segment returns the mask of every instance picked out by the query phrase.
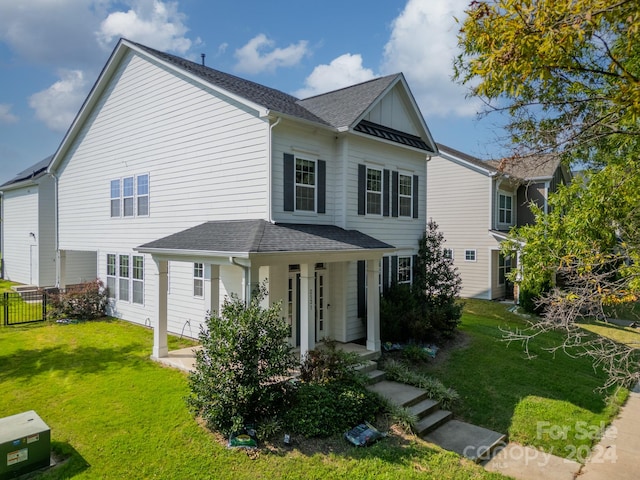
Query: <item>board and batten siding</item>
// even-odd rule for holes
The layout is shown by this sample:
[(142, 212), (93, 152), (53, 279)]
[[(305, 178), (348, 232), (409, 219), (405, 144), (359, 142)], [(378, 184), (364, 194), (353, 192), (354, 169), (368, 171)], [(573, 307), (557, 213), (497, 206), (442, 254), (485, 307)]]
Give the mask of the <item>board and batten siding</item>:
[[(100, 278), (106, 279), (106, 254), (135, 254), (134, 247), (211, 220), (268, 219), (267, 150), (269, 128), (267, 120), (256, 117), (256, 112), (163, 66), (149, 61), (134, 53), (129, 53), (123, 60), (60, 164), (59, 181), (60, 248), (65, 251), (98, 251), (98, 273)], [(110, 181), (140, 174), (149, 174), (149, 216), (110, 218)], [(145, 255), (145, 306), (120, 302), (117, 306), (118, 317), (142, 323), (155, 314), (157, 268), (150, 256)]]
[[(458, 268), (462, 281), (461, 297), (491, 299), (491, 249), (498, 248), (498, 242), (488, 233), (492, 226), (493, 192), (492, 177), (439, 156), (435, 156), (428, 162), (427, 173), (427, 218), (436, 222), (445, 239), (444, 248), (453, 249), (455, 267)], [(476, 262), (465, 261), (465, 253), (467, 249), (476, 250)]]
[(4, 260), (4, 279), (25, 284), (37, 283), (37, 277), (39, 256), (38, 249), (38, 240), (40, 236), (38, 225), (38, 185), (3, 192), (3, 223), (2, 256)]

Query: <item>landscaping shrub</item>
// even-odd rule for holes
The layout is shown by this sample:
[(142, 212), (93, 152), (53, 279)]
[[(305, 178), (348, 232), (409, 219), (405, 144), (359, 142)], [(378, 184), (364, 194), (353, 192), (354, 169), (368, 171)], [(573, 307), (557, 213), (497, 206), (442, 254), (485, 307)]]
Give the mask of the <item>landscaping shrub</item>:
[(364, 376), (355, 369), (361, 362), (358, 355), (339, 350), (335, 341), (329, 339), (319, 348), (309, 351), (301, 365), (301, 382), (297, 385), (294, 402), (284, 418), (284, 425), (293, 432), (308, 437), (323, 437), (343, 432), (364, 421), (372, 421), (383, 406), (379, 397), (367, 389)]
[(226, 435), (239, 430), (248, 423), (259, 424), (262, 419), (272, 419), (279, 416), (288, 404), (292, 388), (286, 378), (297, 363), (288, 340), (288, 326), (281, 317), (281, 304), (276, 304), (268, 309), (261, 308), (260, 303), (266, 292), (264, 284), (255, 293), (248, 306), (234, 294), (225, 300), (220, 315), (210, 314), (206, 320), (206, 328), (199, 335), (203, 348), (196, 352), (195, 370), (189, 376), (190, 395), (186, 401), (193, 413), (202, 417), (209, 427)]
[(358, 354), (354, 352), (346, 352), (337, 348), (337, 344), (335, 340), (325, 340), (320, 348), (309, 351), (303, 360), (300, 369), (300, 378), (303, 382), (319, 384), (324, 384), (336, 381), (360, 381), (359, 376), (355, 369), (361, 362)]
[(419, 343), (434, 341), (441, 337), (448, 338), (452, 336), (460, 321), (464, 304), (458, 298), (461, 287), (461, 279), (450, 258), (447, 258), (443, 247), (444, 239), (435, 222), (430, 221), (427, 230), (419, 242), (419, 250), (414, 267), (414, 280), (412, 286), (393, 284), (383, 294), (380, 301), (380, 319), (381, 337), (383, 341), (398, 342), (414, 341)]
[(91, 282), (87, 282), (70, 287), (62, 291), (54, 291), (47, 294), (48, 304), (48, 315), (53, 318), (57, 318), (66, 317), (74, 319), (82, 319), (86, 320), (104, 317), (107, 304), (107, 292), (102, 281), (96, 279)]
[(334, 381), (326, 384), (308, 383), (301, 383), (297, 388), (294, 403), (286, 414), (284, 424), (293, 432), (308, 437), (324, 437), (347, 431), (348, 429), (365, 421), (373, 421), (376, 414), (382, 409), (382, 403), (378, 396), (359, 383), (353, 382)]

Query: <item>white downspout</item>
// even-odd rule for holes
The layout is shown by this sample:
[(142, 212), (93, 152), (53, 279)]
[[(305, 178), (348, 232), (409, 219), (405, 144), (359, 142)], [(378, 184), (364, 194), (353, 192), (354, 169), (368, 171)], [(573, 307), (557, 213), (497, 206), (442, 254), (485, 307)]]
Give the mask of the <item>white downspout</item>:
[(55, 228), (55, 241), (56, 263), (56, 283), (55, 287), (59, 289), (61, 284), (60, 280), (61, 272), (61, 268), (60, 264), (61, 258), (59, 247), (59, 217), (58, 194), (58, 178), (53, 172), (47, 172), (54, 180), (54, 208), (55, 212), (54, 216)]
[(267, 177), (268, 185), (267, 189), (268, 193), (268, 220), (270, 223), (274, 223), (273, 217), (272, 196), (272, 177), (273, 159), (272, 142), (273, 128), (279, 124), (281, 120), (281, 117), (278, 117), (274, 123), (270, 125), (269, 129), (268, 140), (268, 175)]

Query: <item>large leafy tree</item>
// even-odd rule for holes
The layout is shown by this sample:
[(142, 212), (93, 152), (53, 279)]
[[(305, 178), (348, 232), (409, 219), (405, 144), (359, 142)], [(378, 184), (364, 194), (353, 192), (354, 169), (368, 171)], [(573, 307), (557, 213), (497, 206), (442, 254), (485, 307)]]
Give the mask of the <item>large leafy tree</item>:
[(626, 157), (640, 151), (640, 6), (637, 0), (494, 0), (471, 2), (460, 32), (459, 41), (463, 53), (455, 60), (456, 75), (459, 80), (472, 86), (472, 94), (485, 99), (489, 108), (509, 112), (508, 127), (513, 143), (533, 152), (564, 152), (583, 161), (606, 162), (611, 154)]
[[(536, 210), (536, 225), (519, 229), (512, 234), (512, 242), (504, 248), (521, 250), (521, 285), (540, 285), (559, 274), (562, 287), (541, 298), (546, 314), (536, 325), (536, 332), (560, 328), (566, 331), (566, 341), (559, 348), (570, 347), (592, 357), (610, 371), (611, 382), (638, 381), (637, 362), (633, 348), (620, 346), (601, 338), (588, 341), (576, 322), (586, 315), (603, 316), (607, 305), (637, 300), (639, 294), (640, 200), (640, 7), (638, 0), (490, 0), (471, 2), (458, 39), (463, 52), (455, 61), (456, 79), (471, 86), (471, 94), (483, 99), (488, 107), (485, 112), (498, 111), (508, 114), (507, 127), (514, 150), (513, 161), (523, 154), (560, 153), (568, 164), (593, 167), (590, 171), (550, 200), (550, 214)], [(511, 338), (532, 339), (531, 333), (519, 333)]]

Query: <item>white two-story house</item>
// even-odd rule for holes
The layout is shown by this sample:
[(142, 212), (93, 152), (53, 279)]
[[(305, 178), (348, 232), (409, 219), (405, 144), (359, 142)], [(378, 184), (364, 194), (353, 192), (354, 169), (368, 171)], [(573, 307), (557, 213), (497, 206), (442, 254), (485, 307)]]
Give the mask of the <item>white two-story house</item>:
[(110, 315), (154, 327), (153, 357), (167, 356), (167, 331), (196, 337), (208, 311), (216, 311), (231, 292), (246, 300), (258, 283), (268, 282), (268, 303), (281, 302), (282, 316), (290, 326), (291, 341), (303, 354), (326, 336), (345, 343), (361, 340), (368, 350), (379, 351), (379, 290), (392, 282), (412, 282), (414, 256), (426, 222), (426, 161), (438, 151), (402, 73), (390, 75), (305, 100), (124, 39), (117, 45), (51, 162), (49, 173), (56, 183), (57, 215), (58, 284), (64, 287), (68, 272), (101, 279), (108, 286)]
[(555, 191), (560, 184), (568, 184), (571, 180), (571, 174), (557, 157), (528, 157), (515, 160), (484, 161), (444, 145), (438, 144), (439, 154), (428, 161), (427, 202), (427, 218), (435, 221), (444, 235), (446, 252), (457, 269), (462, 281), (461, 295), (468, 298), (497, 299), (514, 297), (514, 289), (508, 278), (509, 271), (516, 267), (516, 257), (500, 253), (500, 246), (512, 227), (529, 224), (535, 221), (529, 205), (534, 203), (546, 211), (549, 194)]

